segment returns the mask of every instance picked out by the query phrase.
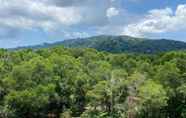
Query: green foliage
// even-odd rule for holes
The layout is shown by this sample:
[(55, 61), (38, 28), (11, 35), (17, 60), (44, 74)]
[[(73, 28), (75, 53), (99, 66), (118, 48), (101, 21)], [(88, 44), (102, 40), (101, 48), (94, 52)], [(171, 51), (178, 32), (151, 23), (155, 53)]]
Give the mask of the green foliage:
[[(121, 54), (115, 54), (103, 52), (100, 52), (94, 49), (81, 49), (65, 48), (60, 46), (56, 48), (32, 50), (30, 49), (14, 51), (0, 50), (0, 118), (45, 118), (49, 117), (60, 118), (69, 118), (73, 117), (90, 118), (172, 118), (186, 118), (186, 52), (182, 51), (171, 52), (153, 55), (135, 54), (129, 54), (125, 53)], [(100, 43), (106, 51), (104, 45), (109, 46), (109, 50), (120, 44), (116, 41), (113, 41), (114, 37), (109, 40), (115, 44), (110, 46), (109, 42), (103, 41)], [(134, 39), (133, 43), (142, 45), (143, 39)], [(103, 36), (104, 41), (109, 38)], [(100, 42), (95, 38), (96, 44)], [(119, 42), (124, 40), (121, 36)], [(120, 49), (120, 53), (124, 49)], [(133, 49), (137, 50), (138, 48)]]
[[(114, 53), (121, 53), (126, 52), (135, 53), (139, 53), (152, 54), (164, 52), (181, 50), (185, 50), (186, 48), (186, 43), (184, 42), (171, 40), (165, 39), (152, 39), (142, 38), (138, 38), (127, 36), (116, 36), (103, 35), (99, 36), (95, 36), (87, 38), (77, 39), (66, 40), (64, 41), (58, 42), (51, 44), (47, 44), (47, 43), (40, 45), (26, 47), (18, 48), (19, 49), (23, 49), (28, 48), (37, 49), (53, 47), (58, 47), (61, 45), (65, 46), (63, 47), (78, 48), (92, 48), (96, 49), (100, 51), (104, 51)], [(82, 52), (79, 52), (75, 54), (76, 56)], [(74, 51), (72, 52), (76, 52), (78, 51)]]
[(45, 114), (39, 114), (38, 111), (43, 110), (44, 110), (44, 106), (45, 108), (47, 104), (49, 104), (50, 101), (49, 100), (52, 95), (55, 91), (55, 86), (51, 84), (50, 85), (44, 86), (39, 86), (32, 89), (25, 90), (21, 91), (11, 91), (5, 98), (5, 104), (7, 104), (11, 110), (15, 111), (15, 112), (19, 117), (23, 117), (27, 116), (32, 117), (30, 116), (35, 117), (39, 116), (41, 117)]
[[(155, 40), (143, 38), (136, 38), (128, 36), (107, 36), (101, 35), (103, 36), (97, 36), (83, 39), (73, 40), (68, 40), (61, 42), (60, 42), (53, 44), (53, 45), (57, 45), (61, 44), (67, 47), (88, 48), (94, 48), (100, 51), (105, 51), (115, 53), (129, 52), (136, 53), (141, 53), (152, 54), (157, 53), (170, 51), (181, 50), (186, 49), (186, 43), (177, 41), (163, 39)], [(51, 45), (45, 46), (47, 47), (53, 46)]]

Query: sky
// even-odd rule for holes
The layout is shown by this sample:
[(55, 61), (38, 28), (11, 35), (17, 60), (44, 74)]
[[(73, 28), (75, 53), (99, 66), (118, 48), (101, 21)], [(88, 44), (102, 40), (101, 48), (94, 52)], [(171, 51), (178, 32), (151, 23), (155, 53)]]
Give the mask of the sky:
[(163, 38), (172, 39), (180, 41), (186, 41), (186, 0), (0, 0), (0, 48), (9, 48), (41, 44), (45, 42), (50, 43), (58, 41), (66, 40), (74, 38), (80, 38), (93, 36), (98, 35), (127, 35), (137, 37), (144, 37), (156, 39)]

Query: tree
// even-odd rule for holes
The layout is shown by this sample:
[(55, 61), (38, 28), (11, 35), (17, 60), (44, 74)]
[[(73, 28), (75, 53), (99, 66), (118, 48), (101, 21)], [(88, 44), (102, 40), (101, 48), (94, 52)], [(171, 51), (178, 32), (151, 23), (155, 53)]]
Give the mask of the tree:
[[(9, 109), (15, 111), (17, 117), (28, 118), (39, 117), (43, 118), (47, 116), (46, 115), (45, 108), (48, 103), (49, 105), (50, 96), (52, 96), (55, 92), (55, 85), (51, 84), (50, 84), (46, 86), (39, 85), (36, 87), (32, 89), (30, 89), (19, 91), (11, 91), (5, 98), (5, 104), (7, 104)], [(39, 111), (41, 112), (38, 112)]]
[(161, 111), (160, 111), (162, 107), (166, 106), (167, 104), (168, 97), (166, 92), (162, 85), (160, 84), (155, 83), (153, 80), (147, 80), (142, 86), (138, 88), (139, 94), (138, 92), (138, 96), (140, 100), (140, 105), (139, 107), (140, 111), (139, 113), (144, 115), (145, 117), (152, 118), (161, 118)]

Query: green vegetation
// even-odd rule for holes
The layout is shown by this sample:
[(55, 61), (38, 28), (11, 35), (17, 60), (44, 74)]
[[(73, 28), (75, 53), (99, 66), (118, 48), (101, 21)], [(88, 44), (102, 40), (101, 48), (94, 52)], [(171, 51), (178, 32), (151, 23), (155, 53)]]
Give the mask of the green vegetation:
[[(67, 40), (60, 42), (58, 42), (51, 44), (44, 43), (46, 44), (30, 47), (29, 48), (34, 48), (32, 49), (39, 48), (45, 48), (52, 47), (58, 45), (62, 45), (66, 47), (79, 48), (93, 48), (98, 50), (99, 51), (104, 51), (114, 53), (124, 53), (122, 52), (135, 53), (152, 54), (165, 52), (172, 51), (182, 50), (186, 50), (186, 43), (184, 42), (177, 41), (164, 39), (152, 39), (140, 38), (136, 38), (128, 36), (107, 36), (103, 35), (101, 36), (97, 36), (88, 38), (78, 39)], [(29, 47), (21, 47), (23, 48), (27, 48)]]
[(90, 48), (94, 48), (100, 51), (105, 51), (113, 53), (129, 52), (132, 53), (143, 53), (148, 54), (164, 52), (170, 51), (181, 50), (186, 49), (186, 43), (172, 40), (162, 39), (152, 39), (140, 38), (136, 38), (128, 36), (106, 36), (102, 35), (104, 36), (97, 36), (83, 39), (73, 40), (66, 40), (61, 44), (67, 47)]
[(0, 118), (69, 118), (73, 117), (90, 118), (186, 118), (186, 52), (182, 51), (176, 51), (153, 55), (137, 54), (114, 54), (106, 52), (100, 52), (94, 49), (73, 49), (61, 47), (53, 47), (55, 48), (33, 50), (29, 49), (13, 51), (0, 50)]

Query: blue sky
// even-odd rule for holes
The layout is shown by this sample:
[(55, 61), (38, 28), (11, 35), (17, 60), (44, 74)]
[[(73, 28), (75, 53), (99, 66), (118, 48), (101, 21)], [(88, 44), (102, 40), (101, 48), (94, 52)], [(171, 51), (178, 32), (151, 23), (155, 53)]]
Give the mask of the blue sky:
[(182, 41), (186, 41), (186, 0), (0, 0), (0, 48), (10, 48), (14, 47), (32, 45), (41, 44), (45, 42), (49, 42), (50, 43), (67, 39), (76, 38), (87, 37), (95, 35), (100, 35), (104, 34), (111, 35), (128, 35), (136, 37), (161, 38), (165, 38), (177, 40)]

